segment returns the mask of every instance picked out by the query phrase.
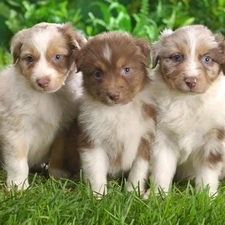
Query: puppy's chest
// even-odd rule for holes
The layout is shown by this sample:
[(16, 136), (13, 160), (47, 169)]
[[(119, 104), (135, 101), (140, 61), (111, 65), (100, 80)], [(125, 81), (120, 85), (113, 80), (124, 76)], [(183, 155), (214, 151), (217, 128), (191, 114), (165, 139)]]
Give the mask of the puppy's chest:
[[(119, 155), (124, 154), (128, 149), (131, 151), (136, 151), (138, 145), (141, 137), (150, 129), (147, 122), (144, 120), (140, 106), (135, 107), (132, 105), (127, 105), (123, 106), (119, 106), (103, 107), (100, 106), (91, 108), (93, 109), (86, 114), (81, 113), (80, 120), (82, 121), (85, 133), (87, 133), (90, 138), (95, 144), (96, 146), (100, 146), (104, 148), (112, 158), (116, 158)], [(131, 144), (134, 147), (130, 148)]]
[(215, 104), (211, 102), (190, 101), (180, 100), (178, 101), (171, 101), (169, 105), (165, 105), (161, 104), (158, 117), (158, 125), (159, 129), (169, 136), (174, 140), (179, 143), (181, 149), (182, 148), (190, 147), (193, 148), (200, 147), (205, 141), (205, 137), (211, 130), (216, 129), (221, 129), (225, 124), (225, 110), (223, 106), (221, 109), (222, 113), (218, 115), (220, 104)]
[(54, 127), (58, 124), (61, 119), (62, 113), (62, 111), (59, 104), (50, 96), (44, 96), (39, 95), (41, 96), (30, 96), (30, 98), (26, 97), (25, 98), (21, 97), (16, 100), (10, 105), (6, 107), (5, 114), (5, 120), (11, 121), (10, 124), (12, 123), (13, 126), (18, 127), (18, 129), (22, 128), (38, 129), (44, 126), (48, 127)]

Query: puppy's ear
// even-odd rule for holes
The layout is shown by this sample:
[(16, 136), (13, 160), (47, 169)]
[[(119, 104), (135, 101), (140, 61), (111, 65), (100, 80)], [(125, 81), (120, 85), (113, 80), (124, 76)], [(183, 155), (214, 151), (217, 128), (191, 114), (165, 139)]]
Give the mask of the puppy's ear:
[(152, 49), (152, 55), (151, 53), (152, 59), (152, 68), (155, 68), (160, 60), (160, 52), (163, 45), (163, 42), (165, 42), (165, 40), (174, 32), (170, 29), (166, 29), (162, 31), (158, 41), (154, 43), (153, 42)]
[(87, 41), (83, 34), (77, 31), (76, 30), (70, 22), (66, 23), (61, 27), (58, 28), (62, 33), (66, 35), (67, 38), (71, 48), (71, 50), (78, 49), (79, 49), (84, 46), (84, 45)]
[(144, 56), (142, 61), (143, 61), (144, 64), (147, 68), (149, 64), (150, 54), (150, 44), (148, 40), (144, 38), (142, 39), (138, 38), (140, 39), (136, 39), (135, 42), (135, 44), (139, 47), (143, 56)]
[(19, 58), (21, 52), (21, 48), (23, 44), (24, 39), (25, 39), (28, 33), (28, 29), (24, 29), (20, 31), (13, 36), (11, 43), (11, 52), (13, 60), (13, 64), (15, 64)]
[(224, 36), (220, 33), (214, 35), (215, 39), (218, 43), (219, 47), (219, 52), (220, 56), (219, 59), (221, 64), (221, 68), (224, 75), (225, 75), (225, 45)]
[(85, 49), (80, 49), (75, 55), (75, 63), (77, 68), (77, 72), (78, 72), (82, 69), (81, 68), (85, 55)]
[(72, 71), (76, 69), (77, 67), (76, 60), (73, 58), (76, 58), (78, 53), (82, 47), (86, 44), (87, 41), (85, 37), (81, 33), (76, 31), (72, 24), (68, 22), (69, 23), (65, 23), (62, 27), (57, 28), (60, 29), (62, 33), (66, 35), (71, 52), (70, 57), (70, 70)]
[(162, 46), (161, 41), (157, 41), (159, 42), (154, 43), (152, 47), (152, 55), (151, 53), (152, 59), (152, 68), (155, 68), (157, 65), (160, 59), (160, 50)]

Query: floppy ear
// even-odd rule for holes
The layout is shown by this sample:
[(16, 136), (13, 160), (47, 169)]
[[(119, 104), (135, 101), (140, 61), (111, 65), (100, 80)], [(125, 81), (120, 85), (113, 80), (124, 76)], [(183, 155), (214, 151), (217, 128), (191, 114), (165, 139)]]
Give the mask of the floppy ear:
[(75, 57), (75, 63), (77, 68), (77, 72), (80, 72), (83, 61), (85, 56), (85, 52), (84, 49), (80, 49), (80, 50), (76, 52)]
[(23, 44), (23, 42), (26, 37), (28, 33), (28, 29), (24, 29), (20, 31), (13, 36), (11, 43), (11, 52), (13, 59), (13, 63), (14, 65), (17, 61), (19, 57), (21, 52), (21, 48)]
[(221, 68), (224, 75), (225, 75), (225, 45), (224, 36), (220, 33), (214, 35), (215, 39), (218, 43), (219, 47), (219, 55), (220, 53), (219, 61), (220, 61), (219, 63), (221, 64)]
[[(88, 42), (86, 41), (85, 45), (81, 47), (83, 48), (79, 49), (79, 52), (78, 50), (74, 56), (75, 62), (75, 63), (77, 67), (77, 72), (80, 72), (81, 71), (81, 67), (83, 62), (85, 58), (86, 52), (86, 48), (87, 48), (86, 46)], [(93, 37), (94, 36), (89, 36), (88, 39), (89, 42)]]
[(65, 34), (68, 40), (69, 45), (71, 53), (70, 54), (70, 70), (72, 71), (76, 69), (77, 67), (77, 65), (74, 58), (76, 58), (78, 53), (82, 47), (86, 44), (87, 41), (85, 37), (80, 33), (76, 31), (72, 24), (68, 22), (69, 23), (65, 23), (62, 27), (57, 28), (60, 29), (63, 34)]
[(151, 53), (152, 58), (151, 56), (152, 62), (152, 68), (155, 68), (157, 65), (160, 59), (160, 50), (162, 46), (161, 41), (157, 41), (159, 42), (154, 43), (152, 47), (152, 55)]
[(140, 39), (142, 38), (139, 38), (135, 40), (135, 44), (139, 47), (143, 56), (144, 56), (142, 61), (143, 61), (144, 64), (147, 68), (149, 64), (150, 54), (150, 44), (148, 40), (149, 39), (144, 38)]
[(83, 34), (77, 31), (76, 30), (70, 22), (66, 22), (63, 26), (58, 27), (58, 30), (64, 34), (67, 37), (69, 45), (70, 45), (71, 50), (78, 49), (80, 49), (87, 41)]
[(170, 29), (166, 29), (162, 31), (158, 41), (154, 43), (153, 42), (152, 48), (152, 52), (151, 56), (152, 60), (152, 68), (155, 68), (160, 60), (160, 51), (163, 45), (163, 42), (174, 32)]

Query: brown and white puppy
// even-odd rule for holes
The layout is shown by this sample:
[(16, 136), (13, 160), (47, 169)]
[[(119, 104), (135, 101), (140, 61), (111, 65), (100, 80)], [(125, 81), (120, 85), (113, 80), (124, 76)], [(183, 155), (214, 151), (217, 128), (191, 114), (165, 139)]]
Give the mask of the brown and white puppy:
[(7, 186), (10, 188), (12, 184), (17, 185), (19, 189), (28, 187), (28, 174), (29, 168), (35, 167), (46, 161), (49, 155), (49, 148), (59, 128), (68, 125), (74, 117), (76, 113), (77, 104), (81, 95), (81, 89), (82, 79), (81, 74), (76, 74), (76, 66), (73, 59), (76, 52), (87, 41), (82, 35), (75, 31), (71, 24), (67, 23), (62, 25), (58, 24), (40, 23), (28, 29), (25, 29), (17, 33), (13, 38), (11, 47), (13, 59), (13, 64), (0, 74), (0, 138), (4, 167), (7, 172)]
[(158, 41), (154, 43), (152, 49), (153, 67), (159, 64), (153, 75), (155, 81), (154, 86), (157, 97), (157, 129), (155, 141), (153, 146), (152, 165), (152, 177), (157, 191), (160, 186), (166, 192), (168, 191), (176, 171), (178, 178), (191, 178), (195, 177), (197, 191), (209, 185), (211, 194), (217, 192), (218, 183), (218, 179), (221, 173), (224, 157), (225, 125), (225, 78), (221, 70), (221, 66), (225, 61), (225, 57), (224, 53), (225, 43), (221, 34), (214, 34), (206, 27), (202, 25), (193, 25), (180, 28), (174, 31), (170, 30), (163, 31)]
[(151, 144), (155, 131), (155, 119), (156, 115), (154, 102), (151, 98), (151, 81), (148, 75), (147, 67), (150, 54), (150, 48), (147, 40), (137, 39), (126, 33), (112, 32), (102, 33), (91, 38), (78, 54), (76, 62), (78, 68), (83, 74), (84, 90), (78, 118), (78, 125), (80, 130), (79, 143), (80, 158), (85, 180), (89, 180), (92, 186), (93, 192), (101, 194), (106, 193), (107, 176), (116, 177), (123, 172), (129, 172), (128, 179), (127, 189), (132, 190), (139, 185), (140, 191), (144, 191), (145, 187), (145, 181), (148, 177), (150, 153)]

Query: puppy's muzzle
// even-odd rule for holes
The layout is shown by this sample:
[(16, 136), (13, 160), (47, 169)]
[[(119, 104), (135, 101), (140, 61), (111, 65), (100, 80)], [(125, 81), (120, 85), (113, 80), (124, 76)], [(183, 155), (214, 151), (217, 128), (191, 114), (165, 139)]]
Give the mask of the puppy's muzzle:
[(118, 100), (119, 100), (120, 96), (120, 93), (117, 91), (111, 91), (113, 92), (109, 92), (107, 93), (109, 97), (109, 99), (115, 102)]
[(44, 77), (37, 79), (37, 82), (38, 86), (44, 89), (48, 88), (48, 87), (50, 83), (50, 79), (47, 77)]
[(194, 77), (187, 77), (186, 79), (185, 77), (185, 82), (187, 86), (191, 89), (195, 87), (197, 83), (197, 79)]

